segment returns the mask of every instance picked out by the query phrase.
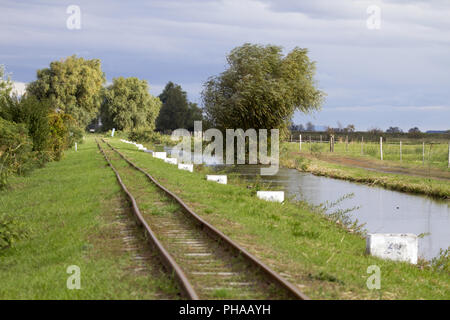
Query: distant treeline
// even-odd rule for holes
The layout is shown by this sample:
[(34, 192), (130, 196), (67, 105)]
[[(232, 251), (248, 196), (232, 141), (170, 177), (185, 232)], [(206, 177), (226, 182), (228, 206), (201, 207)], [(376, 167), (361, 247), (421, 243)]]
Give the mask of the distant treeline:
[(307, 142), (311, 138), (312, 141), (329, 141), (331, 135), (334, 135), (336, 142), (340, 141), (344, 141), (348, 138), (349, 142), (361, 141), (362, 137), (365, 142), (379, 142), (381, 136), (384, 142), (397, 142), (401, 141), (406, 143), (411, 142), (425, 141), (427, 143), (445, 143), (450, 141), (450, 132), (440, 133), (424, 133), (420, 132), (408, 133), (397, 133), (375, 132), (332, 132), (326, 131), (322, 132), (316, 131), (291, 131), (292, 139), (298, 141), (301, 134), (303, 142)]

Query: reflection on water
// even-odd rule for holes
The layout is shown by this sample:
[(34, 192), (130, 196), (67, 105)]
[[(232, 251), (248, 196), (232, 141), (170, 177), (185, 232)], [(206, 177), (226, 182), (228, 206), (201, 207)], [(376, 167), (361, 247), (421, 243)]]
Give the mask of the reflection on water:
[(280, 168), (278, 174), (273, 176), (259, 176), (259, 166), (245, 165), (241, 166), (214, 166), (218, 169), (237, 173), (246, 180), (253, 181), (257, 179), (270, 184), (272, 189), (284, 190), (287, 194), (299, 200), (303, 200), (316, 205), (327, 202), (333, 202), (348, 194), (353, 193), (354, 197), (346, 199), (338, 204), (333, 210), (360, 207), (350, 213), (353, 218), (357, 218), (360, 223), (366, 223), (365, 228), (371, 233), (412, 233), (416, 234), (427, 233), (431, 234), (419, 240), (419, 255), (427, 259), (431, 259), (438, 254), (440, 248), (448, 248), (450, 244), (450, 206), (449, 202), (435, 200), (427, 197), (408, 194), (341, 180), (317, 176), (292, 169)]

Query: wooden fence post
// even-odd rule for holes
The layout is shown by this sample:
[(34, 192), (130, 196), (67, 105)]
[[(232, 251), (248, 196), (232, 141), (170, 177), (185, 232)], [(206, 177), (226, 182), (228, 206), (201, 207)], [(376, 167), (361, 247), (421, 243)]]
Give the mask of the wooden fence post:
[(380, 137), (380, 157), (382, 161), (383, 159), (383, 139), (384, 138)]
[(450, 143), (449, 141), (448, 150), (448, 168), (450, 168)]
[(348, 152), (348, 134), (346, 137), (346, 152)]
[(309, 142), (310, 154), (312, 150), (311, 143), (311, 136), (309, 136)]
[(402, 141), (400, 141), (400, 161), (402, 161)]
[(447, 168), (450, 168), (450, 142), (449, 140), (448, 147), (448, 159)]
[(329, 148), (330, 150), (328, 151), (332, 152), (332, 146), (331, 148), (332, 144), (332, 135), (330, 135), (329, 138)]
[(425, 155), (425, 143), (423, 140), (423, 155), (422, 153), (423, 156), (422, 158), (423, 162), (423, 166), (424, 165)]
[(365, 154), (364, 153), (364, 151), (363, 147), (364, 143), (363, 136), (361, 138), (361, 155)]

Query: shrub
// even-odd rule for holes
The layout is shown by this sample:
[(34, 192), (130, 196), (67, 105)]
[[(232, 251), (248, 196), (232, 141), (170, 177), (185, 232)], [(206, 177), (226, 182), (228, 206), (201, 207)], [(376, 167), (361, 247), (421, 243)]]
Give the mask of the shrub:
[(66, 148), (70, 148), (74, 146), (76, 142), (78, 143), (82, 143), (83, 134), (83, 130), (79, 127), (78, 127), (76, 122), (73, 117), (67, 114), (64, 114), (63, 119), (68, 131), (67, 142)]
[(16, 107), (11, 110), (13, 114), (13, 121), (17, 123), (24, 123), (28, 129), (28, 133), (33, 142), (33, 151), (43, 151), (47, 149), (49, 142), (50, 130), (48, 118), (48, 114), (50, 113), (50, 103), (47, 101), (40, 101), (33, 96), (27, 96), (16, 102)]
[(24, 174), (35, 166), (36, 162), (32, 150), (32, 143), (30, 139), (26, 128), (24, 124), (18, 124), (0, 118), (0, 188), (4, 188), (7, 184), (8, 177), (13, 173)]
[(65, 115), (62, 113), (54, 112), (49, 115), (50, 135), (50, 150), (53, 160), (59, 161), (62, 157), (64, 149), (68, 146), (68, 129), (65, 123)]
[(25, 232), (21, 224), (15, 219), (8, 215), (0, 214), (0, 250), (13, 246), (16, 241), (24, 236)]
[(447, 249), (440, 249), (440, 252), (438, 256), (432, 259), (431, 264), (432, 267), (435, 271), (448, 273), (450, 276), (450, 247)]
[(170, 136), (164, 135), (158, 132), (156, 132), (148, 130), (137, 129), (132, 131), (128, 134), (128, 138), (132, 141), (141, 142), (155, 143), (153, 144), (175, 145), (176, 143), (178, 143), (171, 140)]
[(316, 156), (320, 154), (322, 149), (322, 145), (317, 143), (313, 143), (311, 146), (311, 151), (315, 156), (316, 154)]
[(152, 141), (153, 131), (144, 130), (140, 130), (136, 129), (137, 130), (133, 130), (129, 133), (128, 137), (131, 141), (142, 142), (150, 142)]

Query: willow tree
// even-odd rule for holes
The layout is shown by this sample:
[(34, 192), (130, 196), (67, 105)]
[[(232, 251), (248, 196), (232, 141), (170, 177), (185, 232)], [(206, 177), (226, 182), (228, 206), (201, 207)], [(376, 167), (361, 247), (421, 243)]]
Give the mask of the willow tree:
[(315, 63), (309, 60), (307, 49), (295, 48), (285, 56), (283, 56), (281, 47), (272, 45), (265, 46), (252, 44), (245, 44), (233, 49), (227, 58), (228, 68), (220, 75), (209, 78), (205, 84), (202, 96), (207, 121), (217, 128), (222, 129), (230, 128), (255, 129), (279, 129), (283, 132), (287, 131), (291, 118), (296, 110), (306, 113), (315, 110), (319, 110), (325, 93), (317, 89), (315, 78)]
[(149, 86), (147, 81), (133, 77), (127, 78), (119, 77), (114, 79), (112, 84), (105, 90), (104, 97), (104, 101), (102, 106), (101, 117), (105, 129), (110, 129), (114, 128), (127, 131), (135, 129), (142, 129), (153, 130), (155, 127), (155, 121), (159, 113), (161, 106), (161, 101), (156, 97), (152, 96), (149, 92)]
[(6, 96), (10, 94), (12, 89), (12, 83), (10, 77), (5, 75), (5, 69), (3, 65), (0, 65), (0, 96)]
[(101, 103), (101, 91), (105, 78), (104, 74), (101, 69), (101, 63), (99, 59), (86, 60), (82, 58), (78, 58), (74, 55), (63, 60), (51, 62), (49, 68), (42, 69), (37, 71), (37, 80), (29, 84), (27, 88), (27, 93), (36, 97), (41, 100), (50, 100), (55, 110), (61, 110), (70, 115), (75, 119), (80, 127), (84, 128), (98, 113)]

